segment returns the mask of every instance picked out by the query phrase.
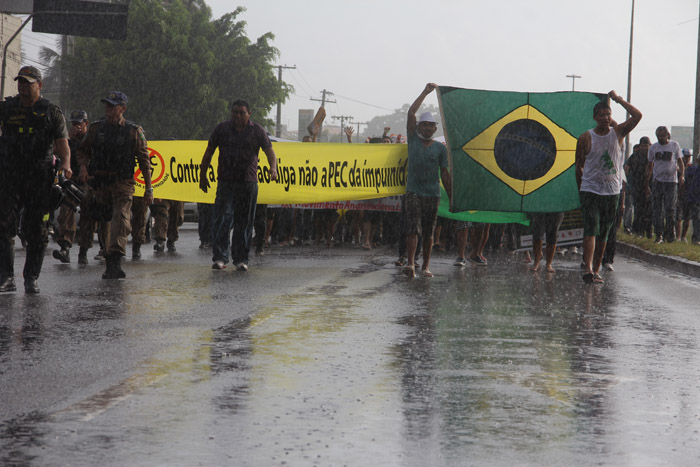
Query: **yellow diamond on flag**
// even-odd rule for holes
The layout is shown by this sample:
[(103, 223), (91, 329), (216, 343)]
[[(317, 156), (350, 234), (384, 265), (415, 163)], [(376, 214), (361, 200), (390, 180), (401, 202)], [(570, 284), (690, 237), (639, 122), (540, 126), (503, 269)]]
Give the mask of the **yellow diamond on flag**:
[(532, 193), (562, 174), (574, 164), (577, 139), (555, 123), (534, 107), (526, 104), (505, 115), (465, 144), (462, 148), (474, 160), (515, 191), (523, 196)]

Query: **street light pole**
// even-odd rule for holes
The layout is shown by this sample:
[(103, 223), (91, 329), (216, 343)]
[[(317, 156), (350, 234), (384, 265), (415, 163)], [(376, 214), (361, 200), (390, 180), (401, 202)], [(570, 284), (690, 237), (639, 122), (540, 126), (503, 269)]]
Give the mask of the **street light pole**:
[[(632, 70), (633, 50), (634, 22), (634, 16), (635, 0), (632, 0), (631, 22), (630, 29), (630, 42), (629, 49), (628, 72), (627, 97), (627, 102), (631, 103)], [(629, 158), (630, 152), (630, 137), (628, 133), (625, 139), (625, 159)], [(626, 120), (630, 118), (629, 112), (626, 112)]]
[(696, 66), (696, 84), (695, 107), (693, 145), (693, 157), (697, 158), (700, 150), (700, 21), (699, 21), (697, 61)]
[(566, 77), (571, 78), (572, 78), (572, 91), (575, 91), (575, 79), (580, 78), (581, 78), (581, 76), (574, 74), (570, 74), (572, 75), (566, 75)]

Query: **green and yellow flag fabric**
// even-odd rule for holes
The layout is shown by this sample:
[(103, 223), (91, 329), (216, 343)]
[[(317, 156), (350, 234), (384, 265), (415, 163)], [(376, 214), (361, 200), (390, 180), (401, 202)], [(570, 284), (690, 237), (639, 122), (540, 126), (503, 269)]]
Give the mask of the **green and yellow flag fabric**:
[(579, 208), (579, 199), (575, 176), (575, 149), (578, 136), (595, 125), (592, 115), (593, 106), (607, 95), (579, 92), (538, 93), (485, 91), (439, 86), (438, 93), (453, 183), (453, 193), (450, 210), (456, 212), (472, 210), (514, 212), (562, 212)]

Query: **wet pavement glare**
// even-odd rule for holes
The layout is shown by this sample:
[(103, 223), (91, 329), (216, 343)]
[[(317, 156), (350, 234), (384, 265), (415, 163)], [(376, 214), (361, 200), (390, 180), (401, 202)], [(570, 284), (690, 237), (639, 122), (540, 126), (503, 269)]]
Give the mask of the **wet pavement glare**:
[[(0, 465), (337, 466), (580, 465), (697, 465), (700, 461), (700, 363), (698, 306), (700, 281), (619, 256), (604, 285), (583, 285), (578, 255), (557, 256), (555, 274), (529, 271), (520, 256), (492, 253), (487, 267), (454, 268), (452, 254), (436, 253), (431, 267), (436, 277), (408, 279), (393, 264), (393, 251), (276, 246), (266, 255), (252, 260), (250, 272), (211, 271), (209, 252), (198, 250), (195, 229), (184, 229), (176, 254), (145, 253), (143, 261), (125, 261), (126, 281), (101, 281), (102, 266), (91, 260), (87, 268), (45, 261), (38, 295), (0, 294)], [(16, 265), (25, 258), (18, 248)]]

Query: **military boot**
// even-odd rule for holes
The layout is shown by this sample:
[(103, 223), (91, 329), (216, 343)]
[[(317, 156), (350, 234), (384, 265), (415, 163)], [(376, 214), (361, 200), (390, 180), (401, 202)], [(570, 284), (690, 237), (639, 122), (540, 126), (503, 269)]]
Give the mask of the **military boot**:
[(63, 263), (70, 263), (70, 258), (69, 249), (65, 247), (62, 247), (61, 250), (53, 250), (53, 256), (56, 260), (57, 259)]
[(168, 239), (166, 246), (167, 244), (167, 248), (168, 252), (176, 252), (175, 241), (169, 240)]
[(156, 243), (155, 243), (153, 248), (155, 252), (163, 252), (165, 248), (163, 240), (156, 240)]
[(132, 259), (141, 259), (142, 256), (140, 251), (141, 245), (140, 243), (133, 243), (132, 248)]
[(81, 265), (86, 265), (88, 264), (87, 253), (87, 248), (80, 247), (78, 258), (78, 264)]
[(40, 292), (37, 282), (42, 267), (46, 246), (27, 245), (25, 264), (23, 272), (25, 292), (28, 293), (36, 294)]
[(102, 278), (106, 280), (114, 280), (119, 279), (127, 277), (125, 273), (121, 268), (121, 255), (118, 253), (110, 253), (105, 256), (106, 264), (106, 270), (104, 274), (103, 272)]
[(8, 292), (15, 291), (16, 287), (14, 277), (14, 252), (13, 243), (11, 239), (1, 238), (0, 243), (0, 292)]
[(7, 276), (0, 280), (0, 293), (2, 293), (16, 291), (16, 286), (15, 282), (14, 277), (11, 276)]

